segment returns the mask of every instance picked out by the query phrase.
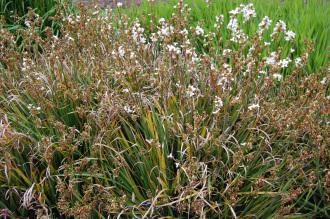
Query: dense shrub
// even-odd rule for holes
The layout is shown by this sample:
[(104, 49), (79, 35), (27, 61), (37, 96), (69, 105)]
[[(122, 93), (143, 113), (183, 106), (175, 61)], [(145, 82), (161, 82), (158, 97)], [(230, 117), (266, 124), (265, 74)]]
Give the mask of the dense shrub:
[[(129, 217), (157, 217), (164, 216), (183, 217), (226, 218), (247, 217), (268, 218), (289, 216), (310, 217), (330, 217), (330, 166), (329, 85), (329, 64), (313, 74), (308, 74), (309, 55), (315, 46), (307, 40), (303, 48), (295, 48), (296, 35), (284, 21), (272, 21), (268, 16), (258, 21), (253, 4), (242, 5), (231, 11), (228, 18), (219, 14), (214, 20), (214, 32), (206, 31), (202, 23), (192, 26), (189, 21), (191, 9), (180, 0), (173, 15), (168, 19), (152, 19), (147, 32), (139, 20), (132, 20), (123, 13), (118, 13), (81, 10), (79, 15), (64, 16), (60, 13), (57, 18), (63, 22), (61, 37), (55, 36), (50, 28), (46, 30), (47, 38), (43, 39), (35, 32), (39, 24), (32, 13), (29, 28), (20, 30), (25, 52), (18, 52), (15, 36), (5, 28), (1, 28), (0, 117), (0, 203), (1, 213), (18, 217), (66, 217), (89, 218), (122, 216)], [(244, 32), (242, 26), (249, 26), (252, 31)]]

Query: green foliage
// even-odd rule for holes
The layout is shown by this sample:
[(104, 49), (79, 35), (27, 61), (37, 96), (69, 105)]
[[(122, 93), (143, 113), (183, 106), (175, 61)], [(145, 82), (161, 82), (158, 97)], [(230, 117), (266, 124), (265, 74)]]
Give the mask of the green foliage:
[[(38, 28), (38, 34), (45, 38), (45, 34), (44, 32), (46, 27), (51, 27), (53, 32), (57, 34), (59, 33), (59, 29), (61, 25), (61, 21), (54, 19), (54, 15), (56, 15), (58, 11), (62, 11), (63, 13), (68, 14), (73, 13), (74, 8), (72, 2), (69, 0), (0, 0), (0, 13), (1, 21), (0, 25), (9, 30), (16, 33), (16, 30), (22, 27), (26, 27), (31, 25), (30, 22), (31, 19), (40, 19), (36, 22), (40, 23), (37, 28)], [(17, 43), (20, 43), (20, 39), (19, 39)]]
[(34, 9), (36, 13), (42, 16), (49, 12), (49, 11), (55, 7), (56, 1), (54, 0), (1, 0), (0, 3), (0, 15), (4, 15), (8, 23), (16, 22), (15, 21), (15, 17), (21, 17), (25, 15), (28, 11), (28, 8)]

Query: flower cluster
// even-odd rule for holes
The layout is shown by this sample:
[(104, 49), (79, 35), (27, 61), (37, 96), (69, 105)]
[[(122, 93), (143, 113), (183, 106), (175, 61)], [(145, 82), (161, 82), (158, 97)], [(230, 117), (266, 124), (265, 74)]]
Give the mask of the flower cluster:
[(136, 20), (133, 25), (132, 30), (132, 35), (133, 39), (135, 42), (135, 43), (139, 45), (140, 44), (145, 44), (146, 42), (146, 37), (144, 35), (144, 28), (141, 27), (141, 25), (138, 20)]

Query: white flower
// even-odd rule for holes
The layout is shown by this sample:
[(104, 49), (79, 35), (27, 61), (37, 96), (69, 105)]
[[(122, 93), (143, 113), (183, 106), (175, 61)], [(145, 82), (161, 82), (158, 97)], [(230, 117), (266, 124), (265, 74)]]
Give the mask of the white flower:
[(259, 25), (259, 31), (262, 31), (263, 33), (263, 31), (268, 29), (270, 26), (272, 22), (272, 20), (267, 16), (265, 16), (259, 24), (258, 27)]
[(143, 33), (144, 33), (145, 29), (141, 27), (141, 25), (137, 19), (134, 23), (133, 27), (132, 28), (132, 37), (134, 41), (135, 41), (137, 45), (138, 45), (142, 44), (141, 45), (146, 43), (146, 39)]
[(273, 76), (273, 78), (279, 81), (282, 80), (283, 76), (282, 75), (278, 73), (274, 73)]
[(165, 23), (162, 23), (162, 27), (161, 28), (158, 32), (158, 34), (160, 37), (164, 37), (168, 36), (172, 33), (173, 33), (174, 28), (173, 26), (169, 26)]
[(124, 106), (124, 108), (125, 112), (129, 114), (134, 113), (134, 110), (129, 106)]
[(223, 102), (221, 98), (217, 96), (215, 96), (214, 104), (215, 106), (215, 111), (214, 109), (213, 114), (215, 114), (219, 112), (223, 106)]
[(295, 64), (297, 68), (298, 67), (302, 65), (302, 59), (299, 57), (298, 56), (295, 60)]
[(224, 62), (223, 67), (227, 74), (228, 72), (229, 74), (232, 73), (232, 68), (229, 64), (225, 63)]
[(169, 52), (173, 52), (177, 54), (180, 54), (181, 53), (181, 49), (180, 48), (173, 45), (167, 45), (167, 48)]
[(252, 105), (248, 106), (249, 111), (250, 110), (259, 109), (260, 108), (259, 104), (250, 104)]
[(192, 44), (191, 43), (189, 39), (188, 39), (183, 43), (188, 46)]
[(230, 85), (230, 79), (228, 77), (220, 76), (217, 81), (217, 85), (221, 86), (223, 90), (230, 90), (232, 89)]
[(167, 157), (167, 158), (172, 159), (173, 159), (173, 156), (171, 152)]
[(111, 54), (113, 58), (116, 58), (117, 53), (114, 51), (112, 51)]
[(74, 38), (73, 38), (69, 36), (66, 38), (70, 41), (74, 41)]
[(218, 23), (222, 23), (224, 19), (224, 15), (220, 15), (215, 17), (216, 19), (217, 24)]
[(227, 56), (231, 54), (230, 53), (233, 51), (230, 49), (224, 49), (223, 52), (223, 56)]
[(210, 68), (212, 71), (216, 69), (215, 65), (212, 63), (210, 64)]
[(125, 54), (125, 51), (123, 47), (124, 46), (120, 46), (118, 49), (118, 53), (121, 58), (123, 58)]
[(228, 29), (234, 32), (236, 32), (238, 28), (238, 22), (237, 18), (233, 17), (232, 16), (227, 26)]
[(254, 7), (252, 3), (249, 3), (249, 4), (243, 7), (242, 12), (244, 20), (244, 22), (245, 22), (249, 21), (252, 17), (256, 17), (256, 13)]
[(276, 24), (273, 30), (273, 34), (272, 32), (271, 36), (273, 39), (276, 35), (277, 37), (277, 34), (281, 32), (285, 32), (286, 30), (286, 25), (284, 21), (280, 20), (276, 23)]
[(189, 97), (191, 97), (195, 96), (198, 91), (198, 88), (195, 87), (191, 85), (189, 85), (188, 88), (187, 92), (186, 92)]
[(200, 58), (197, 56), (196, 52), (193, 52), (191, 59), (191, 60), (193, 63), (197, 63), (200, 62)]
[(135, 53), (133, 52), (131, 52), (130, 55), (130, 59), (132, 59), (136, 57)]
[(230, 11), (229, 14), (233, 16), (235, 16), (241, 13), (241, 9), (242, 8), (238, 7), (235, 9)]
[(242, 43), (247, 42), (245, 41), (249, 38), (248, 37), (243, 31), (244, 30), (238, 29), (234, 32), (232, 32), (232, 36), (230, 40), (231, 41), (237, 43)]
[(117, 5), (118, 9), (119, 8), (123, 6), (123, 3), (122, 2), (118, 2)]
[(276, 52), (272, 52), (269, 57), (266, 58), (266, 64), (269, 65), (275, 65), (276, 63), (277, 57), (277, 53)]
[(271, 45), (271, 43), (266, 41), (265, 43), (264, 41), (264, 45), (267, 46)]
[(24, 23), (29, 29), (31, 26), (31, 22), (27, 20), (26, 19)]
[(325, 77), (319, 82), (323, 85), (325, 85), (327, 80), (327, 78)]
[(286, 58), (284, 59), (283, 59), (279, 61), (279, 65), (281, 68), (285, 68), (288, 67), (288, 66), (291, 61), (291, 59), (290, 58)]
[(165, 18), (160, 18), (159, 21), (159, 23), (165, 23)]
[(199, 26), (197, 26), (195, 32), (197, 36), (201, 35), (202, 37), (204, 34), (204, 30)]
[(285, 40), (288, 41), (293, 41), (295, 38), (295, 33), (293, 31), (289, 30), (290, 31), (285, 32)]
[(141, 44), (145, 44), (146, 42), (146, 38), (142, 37), (140, 37), (140, 42)]
[(186, 49), (185, 54), (188, 56), (193, 54), (193, 53), (192, 49)]
[(181, 34), (185, 36), (189, 35), (188, 34), (188, 30), (185, 28), (181, 31), (180, 32)]
[(154, 33), (152, 33), (150, 38), (152, 42), (157, 42), (158, 40), (158, 38), (156, 34)]
[(286, 31), (286, 23), (284, 21), (280, 20), (276, 23), (275, 29), (274, 27), (274, 30), (279, 31)]
[(255, 51), (255, 47), (253, 46), (250, 47), (252, 48), (249, 48), (248, 54), (250, 55)]

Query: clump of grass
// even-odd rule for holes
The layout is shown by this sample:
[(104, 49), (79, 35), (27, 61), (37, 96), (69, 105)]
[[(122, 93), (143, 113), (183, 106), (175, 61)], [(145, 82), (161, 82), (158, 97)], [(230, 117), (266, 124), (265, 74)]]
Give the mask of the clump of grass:
[(29, 9), (34, 9), (37, 14), (42, 17), (48, 14), (54, 9), (57, 2), (54, 0), (32, 0), (34, 1), (28, 0), (21, 1), (9, 0), (1, 0), (0, 3), (0, 16), (4, 16), (3, 17), (8, 24), (16, 24), (20, 22), (20, 18), (27, 14)]
[[(75, 10), (71, 1), (63, 0), (39, 0), (35, 1), (27, 0), (22, 1), (8, 0), (0, 0), (0, 22), (2, 27), (7, 29), (19, 36), (19, 30), (17, 33), (17, 30), (22, 28), (31, 26), (31, 20), (38, 20), (37, 33), (43, 37), (45, 36), (45, 32), (44, 32), (46, 28), (52, 28), (55, 35), (59, 34), (58, 30), (62, 22), (54, 17), (56, 14), (60, 12), (65, 14), (74, 13), (74, 9)], [(17, 42), (21, 47), (21, 39), (22, 38), (18, 37)]]
[(49, 28), (45, 39), (36, 34), (39, 24), (32, 13), (29, 28), (20, 30), (24, 47), (22, 52), (17, 49), (16, 36), (5, 28), (1, 28), (0, 117), (0, 202), (1, 214), (16, 217), (77, 217), (81, 218), (132, 217), (190, 217), (219, 218), (255, 217), (262, 218), (285, 217), (329, 217), (330, 162), (329, 137), (329, 62), (313, 74), (309, 74), (310, 54), (316, 46), (306, 39), (304, 46), (296, 47), (297, 36), (281, 21), (275, 21), (273, 17), (258, 19), (253, 4), (241, 5), (228, 14), (214, 17), (213, 30), (206, 29), (203, 23), (191, 23), (192, 10), (180, 0), (172, 16), (167, 19), (149, 18), (148, 30), (140, 20), (131, 20), (126, 14), (109, 11), (103, 16), (97, 9), (91, 12), (82, 8), (79, 14), (67, 16), (61, 13), (56, 16), (63, 24), (59, 38)]
[(1, 13), (7, 14), (6, 13), (14, 15), (22, 16), (26, 14), (28, 10), (28, 7), (32, 8), (36, 8), (37, 12), (41, 14), (43, 14), (47, 13), (50, 9), (54, 7), (56, 1), (52, 0), (49, 0), (43, 1), (40, 0), (34, 1), (29, 0), (23, 1), (3, 0), (1, 2)]

